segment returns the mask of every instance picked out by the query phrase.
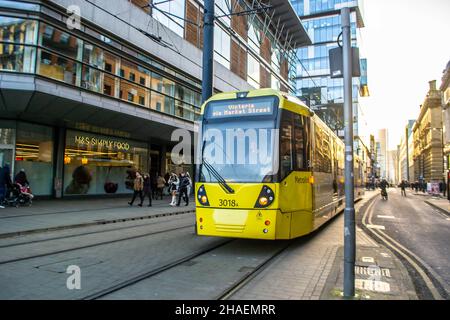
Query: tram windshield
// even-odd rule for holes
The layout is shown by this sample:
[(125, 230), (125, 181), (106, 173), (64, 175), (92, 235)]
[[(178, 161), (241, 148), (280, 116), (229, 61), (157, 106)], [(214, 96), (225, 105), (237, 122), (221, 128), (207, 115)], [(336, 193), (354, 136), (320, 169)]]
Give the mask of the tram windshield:
[(276, 130), (276, 98), (272, 97), (253, 98), (224, 101), (217, 101), (209, 103), (205, 114), (205, 120), (203, 125), (202, 150), (202, 159), (216, 170), (216, 174), (208, 169), (209, 165), (201, 165), (200, 178), (201, 182), (220, 182), (221, 178), (226, 182), (235, 183), (252, 183), (271, 182), (278, 171), (278, 148), (278, 130)]

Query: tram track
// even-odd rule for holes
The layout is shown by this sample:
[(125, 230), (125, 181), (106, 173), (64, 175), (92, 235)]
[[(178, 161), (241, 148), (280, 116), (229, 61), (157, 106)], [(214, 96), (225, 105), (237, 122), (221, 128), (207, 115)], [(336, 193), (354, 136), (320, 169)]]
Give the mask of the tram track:
[(365, 232), (370, 234), (374, 237), (376, 241), (391, 249), (400, 259), (404, 263), (408, 264), (409, 268), (416, 272), (434, 300), (443, 300), (448, 299), (448, 295), (449, 289), (444, 280), (424, 261), (413, 252), (401, 244), (381, 230), (367, 227), (372, 224), (375, 203), (379, 200), (378, 196), (371, 200), (371, 201), (366, 209), (362, 218), (361, 223)]
[(201, 256), (214, 250), (224, 246), (232, 242), (236, 241), (236, 239), (232, 239), (230, 240), (226, 240), (222, 242), (198, 251), (176, 260), (162, 266), (158, 267), (146, 272), (140, 274), (118, 283), (112, 286), (98, 291), (81, 298), (81, 300), (93, 300), (98, 299), (120, 290), (132, 285), (136, 283), (150, 278), (169, 270), (181, 265), (185, 263)]
[[(144, 227), (152, 225), (157, 225), (165, 223), (170, 221), (155, 221), (157, 222), (151, 222), (143, 224), (115, 228), (111, 229), (94, 231), (87, 232), (74, 234), (63, 236), (52, 237), (43, 239), (39, 239), (31, 241), (17, 242), (5, 245), (0, 245), (0, 249), (13, 247), (32, 244), (64, 239), (80, 237), (89, 235), (98, 234), (117, 231)], [(171, 221), (175, 221), (183, 219), (183, 217), (176, 219)], [(137, 220), (143, 220), (142, 218)]]
[(157, 231), (148, 232), (143, 234), (135, 235), (123, 238), (120, 238), (112, 240), (104, 241), (93, 243), (86, 245), (73, 247), (40, 254), (12, 259), (8, 260), (0, 261), (0, 266), (3, 265), (20, 262), (22, 261), (54, 255), (78, 250), (90, 248), (98, 246), (111, 244), (119, 242), (137, 239), (155, 235), (179, 230), (188, 228), (192, 228), (196, 225), (191, 223), (191, 224), (181, 226)]
[(261, 263), (252, 271), (243, 276), (242, 278), (237, 281), (227, 289), (225, 290), (216, 297), (215, 300), (227, 300), (230, 298), (251, 281), (259, 274), (263, 271), (267, 269), (270, 265), (290, 247), (294, 240), (291, 240), (287, 245), (283, 247), (279, 250), (273, 255), (266, 260)]

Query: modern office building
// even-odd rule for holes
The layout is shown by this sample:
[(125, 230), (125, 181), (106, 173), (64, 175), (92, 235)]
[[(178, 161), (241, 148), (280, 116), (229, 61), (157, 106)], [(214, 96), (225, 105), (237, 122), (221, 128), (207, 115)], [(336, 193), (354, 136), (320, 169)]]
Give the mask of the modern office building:
[[(313, 43), (311, 46), (300, 48), (297, 53), (300, 62), (297, 66), (296, 88), (298, 97), (308, 105), (340, 136), (344, 136), (343, 128), (344, 122), (343, 101), (344, 103), (343, 79), (334, 79), (330, 77), (329, 50), (337, 47), (338, 36), (341, 32), (341, 23), (340, 8), (345, 7), (351, 7), (351, 30), (352, 46), (358, 46), (358, 40), (357, 29), (364, 27), (360, 0), (290, 0), (300, 17)], [(353, 98), (354, 132), (355, 136), (360, 135), (358, 126), (360, 114), (359, 100), (361, 95), (365, 96), (369, 95), (367, 83), (367, 63), (366, 59), (361, 59), (361, 78), (353, 78)], [(355, 144), (355, 149), (359, 148)]]
[(387, 179), (388, 177), (389, 170), (388, 143), (388, 130), (386, 129), (382, 129), (378, 131), (377, 145), (377, 159), (376, 161), (379, 167), (379, 177)]
[[(193, 134), (196, 130), (194, 121), (198, 118), (201, 99), (203, 2), (195, 0), (179, 0), (154, 2), (133, 0), (75, 0), (17, 1), (1, 0), (0, 6), (0, 165), (10, 165), (14, 174), (24, 168), (35, 195), (54, 197), (121, 194), (130, 192), (130, 178), (136, 170), (149, 172), (153, 175), (180, 170), (193, 170), (192, 165), (175, 166), (171, 158), (171, 148), (177, 142), (170, 140), (174, 129), (184, 129)], [(294, 93), (293, 77), (296, 68), (289, 57), (298, 47), (312, 43), (288, 0), (254, 1), (216, 1), (214, 83), (214, 91), (247, 90), (260, 87), (272, 87)], [(269, 8), (255, 11), (251, 14), (229, 14), (264, 8), (266, 4)]]
[(412, 155), (414, 150), (413, 146), (412, 131), (413, 125), (414, 127), (415, 120), (409, 120), (407, 126), (406, 124), (404, 133), (401, 138), (399, 148), (399, 157), (398, 161), (399, 171), (399, 180), (413, 181), (414, 174), (410, 171), (413, 167), (413, 159)]

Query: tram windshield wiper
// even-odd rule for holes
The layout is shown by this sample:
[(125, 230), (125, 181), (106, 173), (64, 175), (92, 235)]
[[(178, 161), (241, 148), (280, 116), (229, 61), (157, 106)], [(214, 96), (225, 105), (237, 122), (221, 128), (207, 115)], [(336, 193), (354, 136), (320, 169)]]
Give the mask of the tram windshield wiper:
[(206, 143), (206, 139), (203, 143), (202, 152), (202, 164), (207, 170), (209, 174), (214, 176), (217, 181), (222, 188), (222, 189), (228, 193), (235, 193), (234, 189), (230, 187), (223, 177), (219, 174), (215, 168), (207, 161), (203, 155), (204, 148)]

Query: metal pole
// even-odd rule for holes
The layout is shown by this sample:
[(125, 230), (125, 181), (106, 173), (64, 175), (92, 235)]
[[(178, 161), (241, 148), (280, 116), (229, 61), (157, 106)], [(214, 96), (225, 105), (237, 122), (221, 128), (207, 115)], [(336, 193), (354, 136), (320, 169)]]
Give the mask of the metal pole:
[(211, 97), (213, 93), (213, 65), (214, 43), (214, 0), (205, 0), (204, 3), (203, 35), (204, 39), (203, 44), (203, 61), (202, 84), (202, 103)]
[(343, 8), (341, 12), (343, 39), (343, 58), (344, 80), (344, 111), (345, 133), (345, 154), (346, 158), (345, 167), (345, 191), (346, 205), (344, 217), (345, 221), (344, 236), (344, 297), (349, 298), (354, 297), (355, 291), (355, 250), (355, 221), (354, 198), (354, 178), (353, 171), (354, 167), (353, 156), (353, 114), (352, 91), (352, 57), (350, 19), (350, 8)]

